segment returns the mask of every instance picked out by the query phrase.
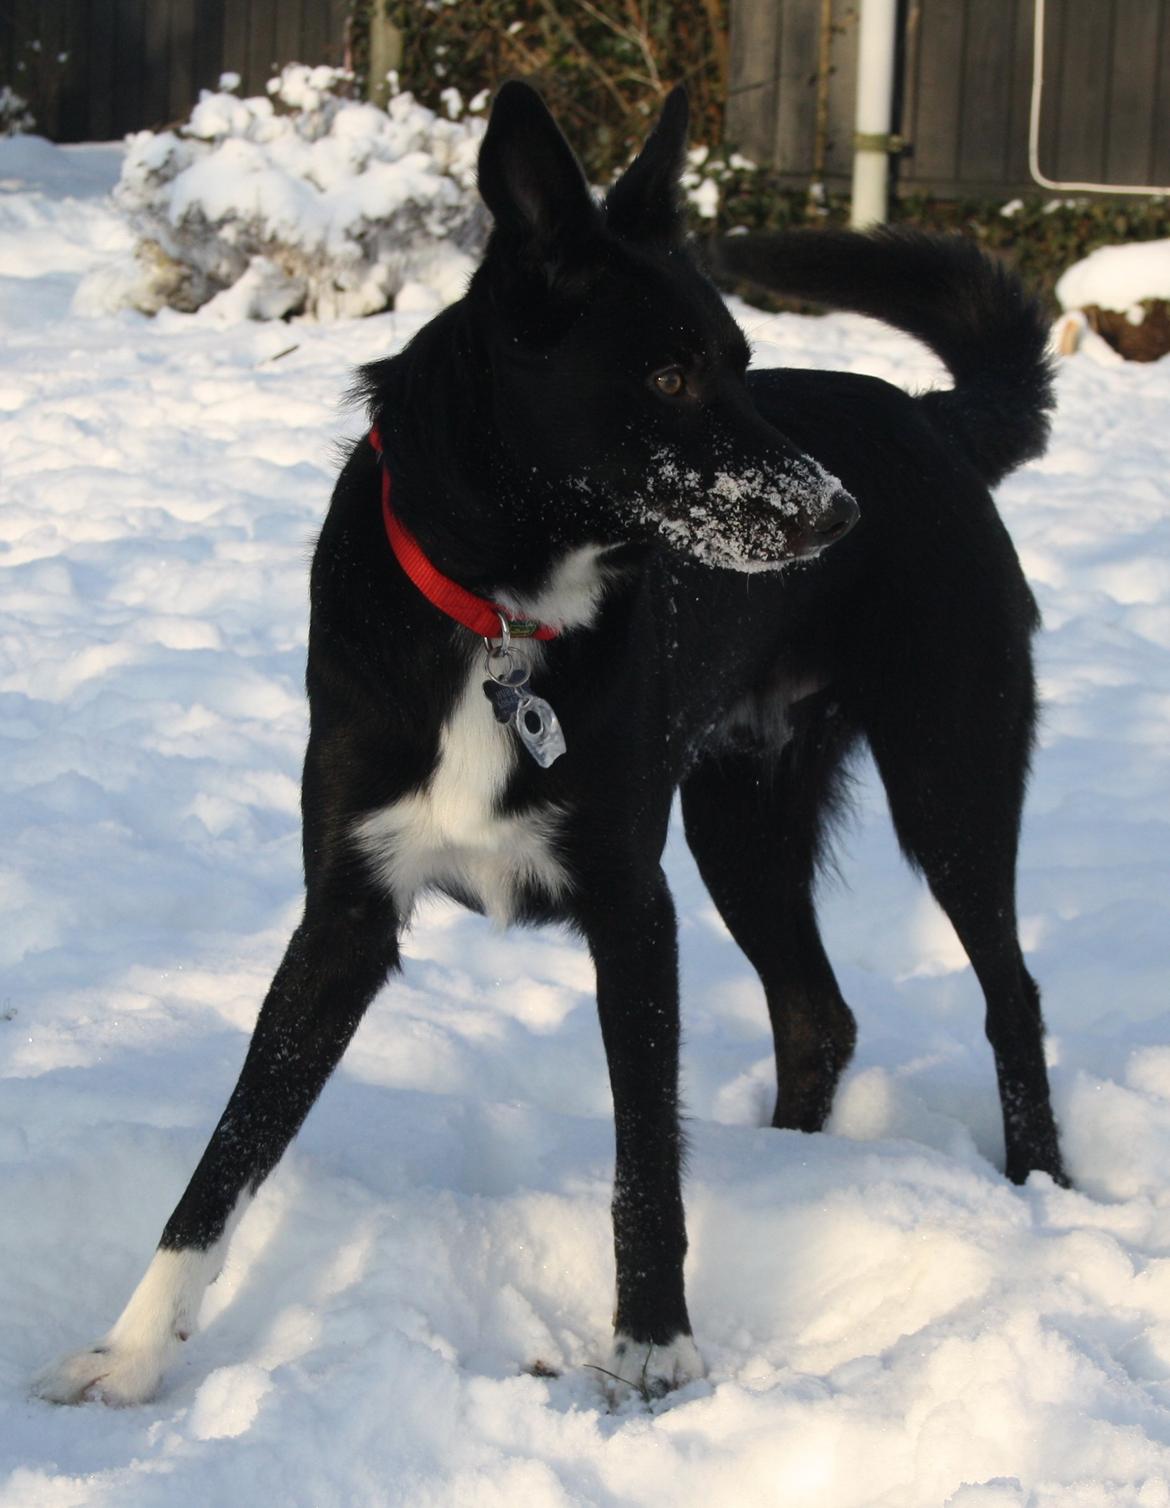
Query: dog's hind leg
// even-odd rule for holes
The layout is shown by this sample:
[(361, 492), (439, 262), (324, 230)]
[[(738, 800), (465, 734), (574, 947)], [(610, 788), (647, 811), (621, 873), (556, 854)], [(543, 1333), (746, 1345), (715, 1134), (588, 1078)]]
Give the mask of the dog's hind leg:
[(830, 1112), (836, 1084), (853, 1051), (856, 1037), (855, 1018), (843, 998), (820, 938), (814, 903), (815, 872), (827, 820), (836, 801), (841, 762), (853, 736), (833, 710), (821, 707), (819, 697), (784, 750), (711, 752), (689, 775), (682, 786), (682, 808), (687, 839), (709, 892), (729, 930), (762, 979), (773, 1030), (778, 1086), (772, 1125), (811, 1132), (822, 1128)]
[(994, 1053), (1003, 1115), (1007, 1177), (1022, 1183), (1033, 1169), (1049, 1173), (1058, 1183), (1067, 1184), (1050, 1099), (1039, 992), (1024, 963), (1017, 933), (1015, 878), (1019, 829), (1034, 719), (1034, 695), (1026, 652), (1005, 658), (992, 675), (987, 664), (934, 664), (920, 652), (913, 705), (904, 702), (893, 678), (883, 679), (886, 695), (867, 718), (867, 733), (886, 788), (898, 840), (912, 865), (921, 870), (966, 950), (986, 999), (986, 1033)]
[(217, 1276), (234, 1221), (284, 1152), (343, 1053), (366, 1008), (397, 961), (397, 920), (389, 900), (349, 889), (349, 893), (313, 896), (291, 941), (260, 1012), (240, 1077), (191, 1181), (165, 1227), (156, 1254), (118, 1321), (101, 1341), (46, 1368), (33, 1383), (34, 1393), (53, 1402), (76, 1403), (91, 1397), (122, 1405), (150, 1398), (176, 1348), (193, 1331), (204, 1289)]

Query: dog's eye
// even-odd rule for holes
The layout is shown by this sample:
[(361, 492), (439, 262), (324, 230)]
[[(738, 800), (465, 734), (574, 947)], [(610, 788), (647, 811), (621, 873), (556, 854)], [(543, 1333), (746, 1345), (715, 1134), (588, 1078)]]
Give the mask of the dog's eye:
[(669, 397), (678, 396), (684, 391), (686, 384), (683, 372), (678, 367), (669, 367), (654, 374), (653, 381), (660, 392)]

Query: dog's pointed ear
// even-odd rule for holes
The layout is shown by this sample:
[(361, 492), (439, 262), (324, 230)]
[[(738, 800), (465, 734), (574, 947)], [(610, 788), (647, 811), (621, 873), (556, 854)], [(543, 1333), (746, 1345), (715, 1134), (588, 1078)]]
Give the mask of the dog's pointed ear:
[(537, 91), (521, 81), (506, 82), (497, 94), (479, 156), (478, 177), (479, 192), (504, 237), (516, 241), (542, 261), (593, 236), (599, 226), (599, 212), (578, 160)]
[(612, 187), (604, 201), (607, 226), (616, 235), (631, 239), (644, 239), (675, 243), (681, 239), (684, 227), (679, 180), (686, 161), (689, 104), (685, 86), (679, 84), (668, 95), (660, 119), (635, 160)]

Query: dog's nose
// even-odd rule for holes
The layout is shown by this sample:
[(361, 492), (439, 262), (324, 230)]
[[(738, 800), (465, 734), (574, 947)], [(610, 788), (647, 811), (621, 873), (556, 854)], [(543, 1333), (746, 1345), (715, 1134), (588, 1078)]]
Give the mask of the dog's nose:
[(839, 539), (851, 529), (859, 517), (859, 508), (852, 496), (843, 489), (838, 489), (812, 528), (812, 537), (818, 547), (822, 547)]
[(798, 538), (792, 552), (798, 559), (814, 556), (829, 545), (840, 539), (853, 527), (859, 516), (859, 509), (853, 497), (843, 489), (837, 488), (812, 525)]

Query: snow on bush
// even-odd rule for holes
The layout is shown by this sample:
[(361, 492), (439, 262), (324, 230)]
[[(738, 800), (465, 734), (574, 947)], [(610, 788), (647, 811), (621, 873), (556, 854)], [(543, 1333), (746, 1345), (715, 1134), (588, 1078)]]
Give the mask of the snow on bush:
[(289, 65), (269, 85), (269, 97), (239, 98), (231, 91), (239, 81), (227, 74), (216, 92), (203, 91), (187, 122), (178, 129), (132, 136), (115, 198), (141, 236), (133, 265), (102, 269), (81, 288), (75, 307), (90, 314), (128, 305), (152, 313), (167, 305), (188, 312), (201, 308), (226, 320), (304, 313), (323, 319), (374, 313), (400, 300), (413, 308), (438, 307), (460, 296), (487, 229), (475, 190), (475, 167), (485, 122), (449, 98), (441, 117), (406, 93), (395, 93), (386, 110), (345, 95), (353, 77), (335, 68)]
[(728, 191), (740, 187), (745, 179), (758, 173), (757, 165), (738, 152), (713, 151), (708, 146), (700, 144), (690, 149), (681, 181), (687, 203), (700, 227), (711, 229), (703, 222), (715, 222)]
[(35, 121), (28, 107), (26, 100), (7, 85), (0, 85), (0, 137), (10, 136), (25, 132), (31, 132), (35, 125)]
[[(1069, 321), (1076, 321), (1094, 331), (1125, 358), (1143, 361), (1156, 360), (1170, 353), (1170, 239), (1101, 247), (1067, 269), (1056, 284), (1055, 293)], [(1064, 344), (1075, 349), (1076, 337), (1065, 335)]]
[(1123, 312), (1134, 308), (1146, 300), (1170, 299), (1170, 238), (1151, 242), (1101, 247), (1067, 269), (1056, 284), (1056, 293), (1063, 309), (1079, 309), (1092, 305)]

